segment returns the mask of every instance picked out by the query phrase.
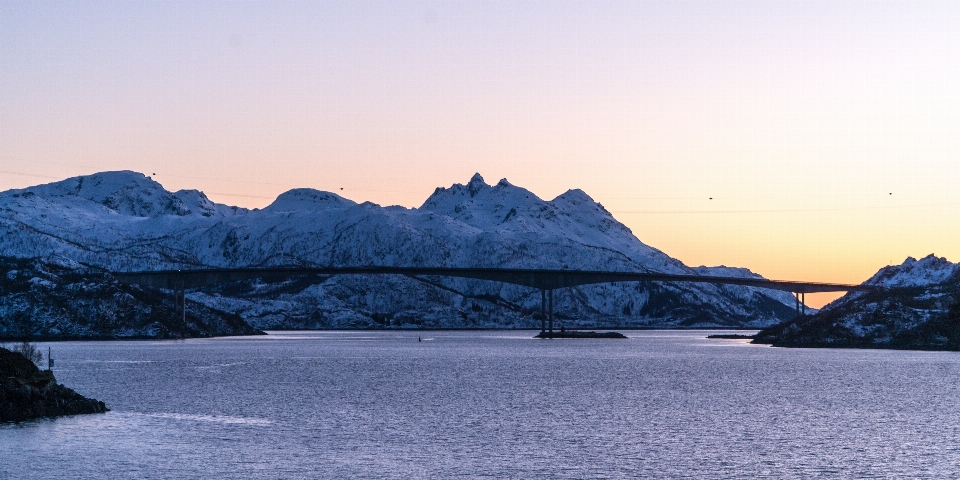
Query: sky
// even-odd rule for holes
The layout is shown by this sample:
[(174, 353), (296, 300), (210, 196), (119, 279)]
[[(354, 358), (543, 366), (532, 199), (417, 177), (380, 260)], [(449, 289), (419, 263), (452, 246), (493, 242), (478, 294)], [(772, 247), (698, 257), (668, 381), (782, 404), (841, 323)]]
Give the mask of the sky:
[[(645, 242), (690, 265), (744, 266), (771, 279), (860, 283), (884, 266), (932, 254), (960, 261), (960, 2), (886, 1), (659, 1), (241, 2), (15, 2), (0, 0), (0, 191), (108, 170), (134, 170), (150, 175), (170, 190), (200, 189), (216, 202), (262, 208), (288, 188), (308, 187), (335, 192), (353, 200), (417, 208), (437, 187), (467, 182), (476, 171), (492, 184), (504, 177), (548, 200), (574, 187), (584, 190)], [(810, 295), (807, 302), (817, 307), (835, 296)]]

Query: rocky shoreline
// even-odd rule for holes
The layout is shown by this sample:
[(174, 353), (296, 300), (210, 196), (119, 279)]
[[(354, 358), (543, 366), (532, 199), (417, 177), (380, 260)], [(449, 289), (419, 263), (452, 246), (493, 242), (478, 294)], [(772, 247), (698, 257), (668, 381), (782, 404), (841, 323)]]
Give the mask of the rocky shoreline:
[(813, 348), (858, 348), (951, 351), (960, 351), (960, 265), (932, 254), (919, 260), (909, 257), (901, 264), (884, 267), (862, 284), (869, 289), (852, 291), (824, 307), (814, 315), (804, 315), (760, 330), (752, 344), (767, 344), (778, 347)]
[(109, 410), (103, 402), (85, 397), (58, 383), (50, 370), (42, 371), (32, 362), (19, 353), (0, 348), (0, 422), (17, 422), (39, 418), (92, 413), (103, 413)]

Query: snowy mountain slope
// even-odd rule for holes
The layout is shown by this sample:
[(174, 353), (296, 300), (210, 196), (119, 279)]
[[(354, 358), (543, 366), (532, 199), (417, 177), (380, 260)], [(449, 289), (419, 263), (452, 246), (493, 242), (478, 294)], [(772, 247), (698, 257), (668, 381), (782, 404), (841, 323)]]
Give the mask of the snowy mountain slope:
[(164, 294), (117, 283), (104, 274), (92, 272), (84, 274), (72, 269), (35, 260), (0, 257), (0, 268), (4, 273), (0, 279), (0, 341), (19, 340), (26, 338), (54, 340), (71, 339), (166, 338), (178, 338), (235, 335), (250, 335), (260, 333), (235, 314), (197, 305), (189, 309), (186, 317), (178, 314), (176, 306), (170, 297)]
[(863, 284), (888, 288), (919, 287), (927, 287), (943, 283), (960, 274), (960, 264), (952, 263), (945, 258), (937, 257), (932, 254), (919, 260), (909, 257), (900, 265), (883, 268)]
[(900, 265), (884, 267), (863, 284), (883, 288), (876, 291), (852, 292), (826, 306), (816, 315), (796, 319), (761, 331), (755, 343), (768, 343), (778, 346), (834, 346), (872, 348), (937, 349), (960, 350), (960, 265), (932, 255), (920, 259), (908, 258)]
[[(129, 270), (280, 265), (378, 265), (541, 268), (664, 272), (754, 276), (748, 271), (688, 267), (660, 251), (641, 243), (632, 232), (581, 190), (571, 190), (548, 202), (504, 180), (491, 187), (477, 174), (466, 184), (437, 189), (419, 208), (383, 207), (367, 202), (359, 204), (332, 193), (303, 188), (283, 193), (267, 208), (251, 210), (215, 204), (198, 191), (169, 192), (144, 175), (127, 171), (102, 173), (0, 194), (0, 255), (118, 271)], [(246, 284), (191, 293), (191, 300), (238, 313), (259, 328), (401, 325), (448, 326), (535, 326), (540, 292), (516, 286), (464, 279), (346, 276), (289, 282), (292, 287)], [(556, 311), (569, 325), (602, 323), (629, 326), (766, 326), (792, 315), (792, 296), (749, 287), (696, 284), (629, 283), (578, 287), (555, 292)]]

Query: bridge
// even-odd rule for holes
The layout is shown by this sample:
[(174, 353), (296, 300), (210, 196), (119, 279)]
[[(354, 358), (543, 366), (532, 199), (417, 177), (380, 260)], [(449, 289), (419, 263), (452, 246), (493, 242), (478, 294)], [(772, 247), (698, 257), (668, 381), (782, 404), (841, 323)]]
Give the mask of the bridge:
[(790, 292), (795, 294), (798, 317), (805, 307), (805, 293), (861, 291), (874, 289), (867, 286), (830, 283), (805, 282), (736, 277), (672, 274), (651, 272), (590, 271), (553, 269), (471, 268), (443, 267), (398, 267), (380, 266), (358, 267), (281, 267), (220, 268), (126, 272), (113, 272), (113, 276), (120, 282), (174, 291), (177, 299), (183, 298), (183, 316), (186, 308), (184, 293), (186, 289), (253, 279), (261, 279), (267, 281), (281, 281), (292, 277), (350, 275), (402, 275), (411, 277), (442, 276), (494, 281), (539, 289), (541, 293), (541, 330), (553, 332), (553, 290), (589, 284), (644, 281), (700, 283), (749, 286)]

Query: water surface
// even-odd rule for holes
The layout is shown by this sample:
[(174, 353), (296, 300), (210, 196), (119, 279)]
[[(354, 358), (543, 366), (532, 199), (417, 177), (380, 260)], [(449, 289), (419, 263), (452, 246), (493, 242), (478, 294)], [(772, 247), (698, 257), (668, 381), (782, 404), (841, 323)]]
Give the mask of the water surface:
[(705, 340), (709, 332), (631, 331), (629, 340), (534, 340), (532, 331), (352, 332), (272, 332), (269, 336), (178, 341), (53, 342), (57, 380), (83, 394), (105, 401), (112, 412), (0, 426), (0, 478), (343, 478), (447, 478), (455, 476), (504, 478), (741, 477), (950, 477), (960, 469), (960, 353), (871, 350), (783, 349), (750, 345), (741, 340)]

